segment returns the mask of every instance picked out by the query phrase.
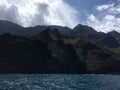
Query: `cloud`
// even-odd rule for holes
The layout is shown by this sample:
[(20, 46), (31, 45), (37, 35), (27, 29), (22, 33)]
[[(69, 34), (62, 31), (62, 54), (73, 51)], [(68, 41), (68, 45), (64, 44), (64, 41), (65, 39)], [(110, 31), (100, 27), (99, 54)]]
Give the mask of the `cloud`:
[(77, 19), (78, 12), (72, 7), (63, 0), (1, 0), (0, 3), (0, 19), (5, 20), (7, 20), (20, 24), (20, 25), (28, 27), (28, 26), (45, 25), (59, 25), (73, 27), (77, 24), (78, 24), (79, 21)]
[(0, 6), (0, 13), (1, 11), (0, 15), (0, 19), (6, 19), (10, 21), (17, 22), (17, 18), (18, 14), (17, 7), (13, 5), (14, 6), (9, 6), (8, 8), (5, 4), (4, 8), (3, 6)]
[(101, 5), (97, 6), (97, 10), (100, 11), (106, 10), (113, 7), (114, 5), (114, 3), (111, 4), (103, 5)]
[(87, 25), (91, 26), (98, 31), (107, 32), (114, 30), (118, 31), (119, 33), (120, 31), (120, 4), (116, 4), (116, 6), (113, 2), (112, 4), (102, 5), (96, 7), (96, 9), (97, 15), (96, 13), (92, 13), (88, 15), (86, 23)]
[(95, 22), (96, 21), (96, 17), (95, 16), (91, 14), (91, 15), (88, 16), (88, 18), (91, 22)]

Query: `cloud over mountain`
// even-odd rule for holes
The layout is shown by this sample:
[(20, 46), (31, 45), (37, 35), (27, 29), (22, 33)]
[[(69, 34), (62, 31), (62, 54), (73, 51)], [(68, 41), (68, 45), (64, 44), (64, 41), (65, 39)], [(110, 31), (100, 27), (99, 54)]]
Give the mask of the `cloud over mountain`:
[(63, 0), (1, 0), (0, 3), (0, 19), (5, 20), (13, 21), (14, 22), (19, 24), (23, 26), (27, 26), (44, 25), (61, 25), (66, 26), (73, 27), (77, 24), (78, 24), (79, 20), (78, 22), (77, 17), (78, 12), (72, 7)]

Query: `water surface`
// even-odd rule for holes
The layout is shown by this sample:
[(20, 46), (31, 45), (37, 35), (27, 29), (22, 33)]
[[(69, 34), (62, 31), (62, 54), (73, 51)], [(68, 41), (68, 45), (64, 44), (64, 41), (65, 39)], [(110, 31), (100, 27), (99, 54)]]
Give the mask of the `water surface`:
[(49, 74), (51, 75), (44, 74), (40, 75), (42, 74), (26, 75), (18, 75), (15, 74), (11, 75), (0, 75), (0, 90), (120, 90), (120, 76), (118, 75), (71, 75)]

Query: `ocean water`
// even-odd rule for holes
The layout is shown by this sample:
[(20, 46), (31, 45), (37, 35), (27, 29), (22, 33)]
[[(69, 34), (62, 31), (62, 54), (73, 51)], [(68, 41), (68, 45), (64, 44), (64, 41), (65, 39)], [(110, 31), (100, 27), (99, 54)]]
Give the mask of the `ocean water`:
[(0, 75), (0, 90), (120, 90), (120, 76), (118, 75), (72, 75), (56, 74), (49, 74), (51, 75), (45, 74), (40, 74), (28, 75), (24, 75), (15, 74), (11, 75)]

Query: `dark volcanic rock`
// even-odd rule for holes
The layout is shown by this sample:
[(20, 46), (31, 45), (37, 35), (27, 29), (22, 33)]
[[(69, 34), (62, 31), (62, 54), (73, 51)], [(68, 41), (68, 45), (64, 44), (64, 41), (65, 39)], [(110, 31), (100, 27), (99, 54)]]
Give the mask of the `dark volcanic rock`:
[(94, 40), (98, 39), (102, 37), (103, 33), (100, 33), (96, 31), (91, 27), (84, 25), (79, 24), (72, 30), (71, 34), (72, 33), (74, 37), (81, 37), (83, 39)]
[(114, 36), (108, 34), (106, 35), (98, 41), (97, 42), (104, 46), (106, 46), (110, 48), (118, 48), (120, 45), (119, 43)]
[(0, 21), (0, 73), (120, 73), (120, 59), (119, 40), (120, 36), (119, 38), (120, 34), (114, 31), (107, 34), (100, 32), (95, 31), (93, 28), (88, 26), (79, 24), (72, 30), (66, 27), (56, 26), (40, 26), (25, 28), (11, 22), (5, 21)]
[(60, 70), (61, 72), (68, 73), (66, 72), (71, 73), (69, 72), (76, 73), (85, 73), (87, 70), (86, 63), (82, 60), (79, 58), (78, 57), (72, 45), (69, 44), (67, 45), (66, 46), (62, 40), (58, 40), (56, 44), (55, 42), (50, 44), (49, 47), (49, 49), (53, 57), (54, 57), (58, 60), (54, 61), (56, 62), (56, 68), (57, 70), (55, 71), (59, 71)]
[[(44, 41), (48, 39), (47, 36), (49, 36), (49, 32), (48, 34), (46, 30), (37, 35), (37, 37), (32, 37), (28, 39), (29, 38), (24, 37), (20, 37), (13, 35), (9, 34), (9, 33), (1, 35), (0, 38), (0, 72), (3, 73), (84, 73), (87, 71), (86, 64), (82, 62), (82, 60), (77, 57), (76, 53), (71, 45), (66, 45), (61, 41), (56, 41), (58, 42), (52, 41), (50, 42), (52, 43), (46, 43), (46, 41)], [(38, 39), (38, 36), (40, 35), (41, 39)], [(45, 40), (41, 40), (44, 39), (46, 39)], [(47, 38), (42, 38), (45, 37)], [(54, 45), (56, 46), (53, 46)]]
[(35, 72), (36, 73), (40, 72), (44, 72), (46, 71), (48, 67), (46, 66), (48, 61), (52, 58), (50, 53), (47, 48), (47, 44), (41, 41), (35, 40), (30, 40), (26, 38), (19, 37), (6, 34), (1, 36), (0, 37), (0, 72), (3, 73), (31, 73)]
[(120, 44), (120, 33), (114, 30), (108, 33), (108, 34), (114, 37), (115, 39), (116, 37), (116, 39)]
[(100, 46), (94, 43), (83, 41), (79, 40), (78, 43), (75, 44), (74, 48), (75, 48), (77, 53), (79, 57), (81, 57), (85, 60), (86, 60), (88, 71), (91, 73), (107, 73), (120, 72), (119, 67), (120, 69), (120, 59), (119, 54), (116, 54), (111, 51), (108, 49)]

